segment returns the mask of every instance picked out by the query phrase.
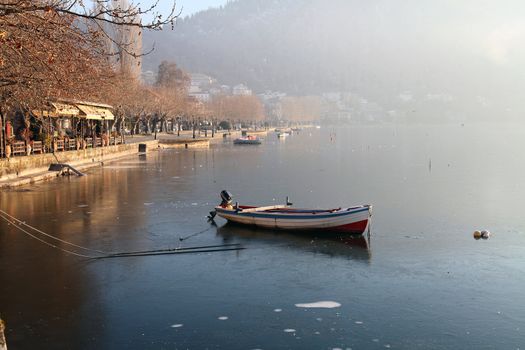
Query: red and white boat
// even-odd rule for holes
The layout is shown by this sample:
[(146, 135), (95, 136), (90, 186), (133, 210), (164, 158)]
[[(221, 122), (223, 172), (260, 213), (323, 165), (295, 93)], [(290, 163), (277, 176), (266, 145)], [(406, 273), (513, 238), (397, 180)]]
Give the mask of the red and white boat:
[(372, 205), (362, 205), (344, 208), (328, 209), (299, 209), (291, 208), (289, 202), (285, 205), (277, 205), (264, 207), (231, 205), (231, 196), (226, 190), (220, 193), (223, 200), (220, 206), (215, 207), (215, 213), (230, 222), (241, 224), (252, 225), (267, 228), (289, 230), (321, 230), (352, 234), (361, 234), (365, 232), (370, 221)]

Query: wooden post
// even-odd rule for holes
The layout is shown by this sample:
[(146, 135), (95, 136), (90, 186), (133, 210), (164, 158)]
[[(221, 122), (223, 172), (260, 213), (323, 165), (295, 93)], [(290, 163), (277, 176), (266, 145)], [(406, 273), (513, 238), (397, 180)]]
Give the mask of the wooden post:
[(0, 108), (0, 158), (4, 156), (5, 152), (5, 133), (4, 120), (4, 116), (2, 111)]
[(0, 350), (7, 350), (7, 344), (4, 331), (5, 331), (5, 325), (3, 321), (3, 320), (0, 319)]

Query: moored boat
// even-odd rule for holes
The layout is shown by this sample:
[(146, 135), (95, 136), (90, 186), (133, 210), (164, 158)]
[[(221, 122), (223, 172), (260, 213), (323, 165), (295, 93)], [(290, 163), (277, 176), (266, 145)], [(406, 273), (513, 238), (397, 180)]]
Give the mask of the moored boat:
[(351, 207), (330, 209), (301, 209), (291, 208), (291, 202), (284, 205), (278, 205), (259, 207), (255, 206), (237, 205), (233, 206), (231, 202), (231, 196), (228, 191), (224, 191), (220, 193), (223, 200), (220, 206), (215, 207), (215, 213), (230, 222), (268, 228), (288, 230), (320, 230), (352, 234), (361, 234), (366, 231), (371, 215), (372, 205), (360, 205)]
[(261, 144), (261, 140), (258, 137), (250, 135), (248, 136), (246, 136), (238, 138), (234, 140), (234, 144), (245, 144), (256, 145)]

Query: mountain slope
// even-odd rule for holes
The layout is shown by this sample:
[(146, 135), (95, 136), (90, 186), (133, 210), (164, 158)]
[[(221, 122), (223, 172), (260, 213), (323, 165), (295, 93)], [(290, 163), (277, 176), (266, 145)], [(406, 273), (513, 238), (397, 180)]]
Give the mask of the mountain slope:
[[(522, 104), (518, 89), (525, 74), (525, 67), (520, 63), (525, 57), (523, 43), (525, 26), (519, 26), (521, 16), (525, 15), (525, 7), (514, 0), (496, 1), (414, 0), (394, 1), (386, 0), (364, 1), (358, 0), (241, 0), (232, 2), (221, 8), (205, 11), (179, 21), (173, 31), (145, 33), (146, 47), (155, 42), (155, 51), (144, 59), (144, 68), (154, 70), (162, 59), (171, 59), (187, 70), (209, 74), (228, 84), (245, 83), (256, 91), (278, 90), (293, 94), (314, 94), (329, 91), (354, 91), (384, 104), (392, 104), (404, 90), (415, 96), (445, 95), (459, 106), (479, 104), (480, 97), (490, 100), (493, 110), (511, 104)], [(512, 48), (502, 47), (497, 34), (503, 35), (503, 45), (511, 40)], [(517, 32), (514, 37), (504, 37), (508, 30)]]

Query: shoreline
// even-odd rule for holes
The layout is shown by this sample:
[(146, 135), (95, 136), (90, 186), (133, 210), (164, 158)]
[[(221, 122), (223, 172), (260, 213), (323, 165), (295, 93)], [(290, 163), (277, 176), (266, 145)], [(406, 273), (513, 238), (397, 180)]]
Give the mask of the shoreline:
[[(153, 135), (127, 137), (125, 144), (95, 148), (24, 156), (12, 157), (8, 159), (0, 159), (0, 189), (7, 189), (29, 185), (39, 182), (51, 180), (61, 175), (62, 171), (49, 171), (49, 165), (53, 163), (60, 163), (69, 164), (77, 170), (82, 171), (130, 156), (139, 154), (139, 144), (146, 144), (146, 152), (152, 152), (160, 149), (179, 148), (187, 149), (192, 148), (209, 148), (210, 143), (218, 143), (224, 141), (226, 132), (216, 132), (213, 138), (209, 133), (207, 137), (198, 136), (194, 139), (191, 131), (182, 131), (180, 135), (163, 133), (158, 135), (156, 140)], [(229, 139), (241, 136), (242, 131), (233, 131), (227, 134)], [(245, 131), (249, 134), (255, 134), (259, 135), (274, 130)]]
[[(7, 189), (31, 184), (59, 177), (63, 171), (48, 171), (50, 163), (63, 163), (68, 164), (80, 171), (103, 165), (104, 163), (113, 161), (138, 154), (138, 150), (139, 144), (146, 143), (147, 153), (158, 149), (158, 140), (152, 140), (126, 144), (125, 145), (109, 146), (96, 149), (72, 151), (61, 152), (57, 154), (50, 153), (41, 155), (25, 156), (13, 158), (9, 160), (1, 159), (3, 167), (7, 165), (16, 173), (10, 173), (0, 178), (0, 189)], [(20, 171), (16, 171), (17, 166), (21, 166), (25, 163), (26, 167)]]

